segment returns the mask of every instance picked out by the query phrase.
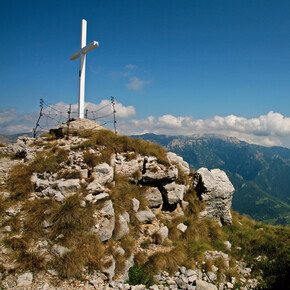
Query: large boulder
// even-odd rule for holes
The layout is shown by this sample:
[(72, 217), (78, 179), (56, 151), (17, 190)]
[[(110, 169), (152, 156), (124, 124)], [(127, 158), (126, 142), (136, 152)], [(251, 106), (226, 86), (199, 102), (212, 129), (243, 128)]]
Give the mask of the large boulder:
[(181, 202), (183, 199), (185, 188), (185, 187), (186, 186), (177, 184), (174, 182), (171, 183), (164, 186), (166, 201), (167, 199), (168, 204), (172, 205)]
[(163, 202), (162, 195), (158, 188), (156, 187), (148, 187), (144, 194), (145, 200), (146, 198), (149, 203), (149, 206), (155, 208), (155, 207), (159, 207)]
[(81, 187), (79, 179), (68, 179), (66, 180), (61, 180), (54, 182), (56, 183), (59, 190), (63, 195), (65, 195), (69, 192), (76, 192)]
[(122, 237), (128, 233), (129, 233), (129, 228), (128, 224), (130, 221), (130, 217), (128, 213), (126, 212), (122, 213), (124, 214), (119, 215), (119, 227), (117, 233), (116, 232), (115, 238), (116, 240), (120, 240)]
[(196, 280), (196, 290), (217, 290), (217, 287), (215, 285), (208, 283), (205, 281), (200, 280)]
[(99, 184), (103, 185), (109, 182), (113, 181), (114, 173), (113, 167), (112, 167), (106, 163), (101, 163), (94, 168), (94, 176), (95, 182), (99, 183)]
[(95, 226), (92, 228), (92, 232), (96, 234), (102, 242), (109, 240), (112, 237), (115, 226), (115, 215), (112, 201), (110, 200), (106, 200), (108, 201), (105, 201), (103, 206), (101, 210), (96, 211), (94, 215), (96, 222)]
[(182, 157), (172, 152), (168, 152), (167, 155), (167, 157), (171, 164), (176, 164), (180, 169), (182, 171), (186, 174), (188, 175), (190, 173), (190, 169), (189, 164), (185, 161), (184, 161)]
[(165, 184), (173, 181), (177, 179), (178, 175), (178, 170), (175, 166), (171, 165), (172, 166), (166, 166), (162, 164), (158, 163), (157, 158), (155, 157), (149, 157), (145, 159), (144, 160), (144, 161), (142, 173), (142, 181), (145, 183), (163, 183)]
[[(141, 172), (143, 167), (144, 159), (145, 158), (140, 155), (139, 155), (135, 158), (131, 160), (128, 160), (124, 155), (117, 153), (113, 158), (112, 162), (115, 166), (115, 169), (116, 173), (138, 181), (142, 176), (141, 177)], [(129, 154), (130, 157), (130, 153), (126, 153)]]
[(234, 192), (234, 188), (232, 184), (224, 171), (217, 169), (208, 170), (207, 168), (200, 168), (196, 173), (194, 177), (194, 183), (196, 192), (200, 199), (206, 203), (206, 209), (200, 213), (200, 217), (208, 217), (214, 219), (218, 221), (223, 225), (227, 225), (232, 223), (232, 217), (230, 212), (232, 201), (232, 197)]
[(140, 211), (136, 213), (136, 217), (141, 224), (144, 224), (149, 223), (156, 219), (156, 217), (152, 211), (148, 208), (146, 210)]

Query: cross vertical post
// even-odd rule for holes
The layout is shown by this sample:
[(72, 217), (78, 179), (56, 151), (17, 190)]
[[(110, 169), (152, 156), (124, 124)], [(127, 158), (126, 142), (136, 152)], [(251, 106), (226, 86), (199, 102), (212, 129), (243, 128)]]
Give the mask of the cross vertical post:
[(87, 25), (87, 21), (84, 19), (82, 20), (81, 31), (81, 45), (80, 50), (79, 50), (72, 55), (71, 54), (70, 60), (74, 60), (80, 57), (79, 81), (79, 93), (78, 114), (78, 118), (82, 119), (84, 118), (85, 94), (85, 75), (86, 57), (86, 53), (90, 51), (99, 46), (99, 43), (95, 41), (87, 45), (86, 44)]
[[(84, 105), (85, 85), (85, 75), (86, 57), (86, 53), (81, 53), (80, 56), (80, 60), (79, 79), (79, 97), (78, 116), (80, 118), (84, 118)], [(87, 21), (83, 19), (82, 21), (81, 28), (81, 49), (85, 47), (86, 45), (87, 24)]]

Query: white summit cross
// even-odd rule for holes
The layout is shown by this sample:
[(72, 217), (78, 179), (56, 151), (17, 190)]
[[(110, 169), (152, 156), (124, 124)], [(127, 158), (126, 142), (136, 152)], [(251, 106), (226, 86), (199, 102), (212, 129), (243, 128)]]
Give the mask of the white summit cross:
[(82, 20), (81, 31), (81, 49), (71, 55), (70, 60), (74, 60), (80, 57), (80, 61), (79, 80), (79, 93), (78, 114), (78, 118), (82, 119), (83, 117), (84, 119), (84, 105), (85, 83), (85, 73), (86, 57), (86, 53), (90, 51), (99, 46), (99, 44), (97, 41), (93, 41), (93, 42), (87, 45), (86, 44), (87, 25), (87, 21), (84, 19)]

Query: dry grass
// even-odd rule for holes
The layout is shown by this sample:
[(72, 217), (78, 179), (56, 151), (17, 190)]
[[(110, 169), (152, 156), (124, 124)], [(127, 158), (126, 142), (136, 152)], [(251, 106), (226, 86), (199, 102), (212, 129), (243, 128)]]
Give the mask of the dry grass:
[(159, 162), (167, 166), (170, 165), (166, 155), (166, 150), (160, 146), (150, 142), (144, 141), (140, 139), (133, 139), (127, 136), (121, 136), (115, 135), (112, 131), (106, 130), (98, 130), (90, 133), (87, 140), (77, 146), (73, 147), (73, 149), (82, 149), (93, 148), (97, 149), (105, 147), (107, 155), (115, 153), (127, 153), (126, 157), (130, 160), (131, 156), (129, 155), (137, 156), (137, 154), (146, 155), (156, 156)]
[(54, 147), (53, 147), (50, 152), (43, 151), (43, 152), (38, 153), (33, 161), (29, 166), (31, 171), (40, 173), (47, 172), (53, 173), (58, 171), (61, 167), (61, 163), (66, 163), (69, 161), (68, 158), (68, 151)]
[(185, 253), (181, 247), (175, 247), (174, 249), (169, 252), (157, 252), (150, 256), (147, 263), (146, 262), (145, 266), (148, 267), (153, 270), (158, 272), (163, 271), (167, 271), (172, 274), (173, 273), (177, 270), (178, 266), (182, 266), (186, 257)]
[(57, 173), (57, 179), (80, 179), (82, 178), (81, 173), (80, 171), (76, 170), (62, 170)]
[(125, 250), (125, 255), (123, 256), (127, 257), (131, 257), (129, 256), (133, 253), (135, 246), (135, 239), (132, 237), (128, 235), (125, 235), (121, 240), (120, 244), (123, 249)]
[(94, 205), (89, 202), (85, 208), (80, 206), (81, 197), (76, 194), (66, 198), (65, 202), (62, 204), (58, 203), (51, 211), (49, 218), (53, 224), (52, 229), (52, 237), (55, 238), (61, 233), (65, 236), (65, 245), (70, 246), (73, 241), (72, 236), (82, 231), (89, 231), (92, 226), (93, 226), (94, 222), (93, 214), (94, 210)]
[(21, 222), (19, 217), (19, 213), (18, 215), (12, 217), (7, 220), (3, 223), (3, 226), (10, 226), (12, 231), (12, 233), (19, 232), (21, 229)]
[(27, 197), (27, 196), (31, 191), (32, 193), (33, 187), (30, 178), (31, 178), (32, 172), (30, 166), (28, 165), (19, 164), (19, 165), (14, 166), (11, 170), (8, 177), (7, 184), (8, 189), (12, 194), (12, 198), (22, 198)]
[(144, 252), (138, 252), (134, 257), (134, 263), (141, 266), (142, 265), (144, 265), (148, 258), (147, 254)]
[(26, 213), (26, 217), (24, 223), (24, 235), (30, 238), (38, 238), (46, 235), (46, 233), (43, 228), (43, 221), (46, 220), (50, 221), (50, 212), (55, 208), (57, 208), (58, 204), (57, 202), (50, 199), (49, 200), (43, 199), (34, 199), (36, 200), (28, 201), (25, 203), (23, 208)]

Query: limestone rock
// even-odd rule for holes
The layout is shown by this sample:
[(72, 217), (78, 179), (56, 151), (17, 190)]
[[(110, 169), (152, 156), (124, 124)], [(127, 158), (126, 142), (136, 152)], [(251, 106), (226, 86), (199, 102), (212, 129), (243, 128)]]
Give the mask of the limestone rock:
[(31, 177), (31, 181), (34, 185), (36, 191), (41, 191), (49, 187), (49, 185), (50, 185), (48, 180), (46, 179), (42, 179), (38, 177), (36, 173), (34, 173)]
[(185, 192), (185, 186), (183, 185), (176, 184), (175, 181), (164, 186), (165, 192), (165, 196), (168, 203), (172, 205), (172, 204), (176, 204), (183, 200), (184, 190)]
[(116, 234), (115, 239), (118, 240), (119, 240), (125, 235), (129, 232), (128, 219), (129, 214), (126, 212), (121, 215), (119, 215), (119, 228), (117, 233)]
[(115, 271), (116, 263), (112, 255), (110, 256), (106, 259), (105, 263), (109, 263), (111, 265), (107, 267), (102, 270), (102, 272), (106, 274), (111, 282), (111, 280), (112, 280), (115, 274)]
[(178, 229), (183, 233), (187, 230), (187, 226), (185, 224), (181, 223), (177, 225), (177, 229)]
[(189, 164), (185, 161), (184, 161), (182, 157), (172, 152), (168, 152), (167, 154), (167, 158), (168, 158), (171, 164), (177, 164), (181, 171), (182, 170), (187, 176), (190, 172), (190, 169)]
[(138, 199), (134, 198), (130, 200), (132, 201), (132, 203), (133, 211), (136, 212), (138, 211), (140, 205), (140, 201)]
[(95, 226), (93, 227), (92, 232), (98, 235), (98, 236), (101, 241), (105, 241), (109, 240), (112, 236), (115, 226), (115, 215), (113, 205), (111, 200), (107, 200), (109, 201), (105, 201), (104, 205), (101, 210), (98, 210), (94, 215), (96, 222)]
[(95, 195), (91, 194), (88, 194), (85, 198), (86, 200), (90, 202), (95, 203), (100, 200), (105, 199), (109, 197), (109, 194), (105, 192)]
[(163, 242), (167, 239), (168, 235), (168, 231), (169, 233), (167, 226), (164, 226), (162, 227), (156, 232), (159, 237), (160, 237), (160, 239), (159, 243), (162, 244), (163, 244)]
[(217, 287), (214, 285), (201, 280), (196, 280), (196, 290), (217, 290)]
[[(117, 153), (114, 157), (112, 162), (115, 166), (115, 169), (116, 173), (127, 177), (131, 179), (136, 179), (137, 182), (142, 176), (141, 173), (143, 167), (144, 159), (145, 158), (140, 155), (139, 155), (135, 158), (131, 160), (126, 160), (126, 157), (122, 154)], [(140, 172), (140, 176), (135, 174), (136, 172)], [(130, 153), (131, 152), (127, 153), (130, 154)]]
[(91, 194), (96, 194), (100, 193), (104, 191), (104, 187), (96, 180), (93, 180), (87, 187), (88, 192)]
[(94, 172), (95, 182), (97, 182), (102, 185), (112, 181), (114, 176), (114, 172), (113, 167), (112, 167), (106, 163), (101, 163), (94, 168)]
[(156, 187), (150, 187), (145, 191), (144, 196), (148, 201), (150, 207), (159, 207), (163, 202), (162, 195), (158, 188)]
[[(101, 126), (95, 122), (88, 119), (77, 119), (69, 122), (70, 133), (71, 132), (81, 130), (98, 130), (103, 129), (105, 128)], [(55, 127), (54, 129), (62, 129), (65, 133), (67, 129), (67, 122), (65, 122)]]
[(55, 183), (57, 183), (58, 188), (63, 195), (67, 195), (68, 192), (76, 192), (81, 187), (80, 184), (80, 180), (78, 179), (69, 179), (65, 180), (61, 180)]
[(149, 223), (156, 219), (156, 217), (150, 209), (148, 208), (149, 209), (137, 212), (136, 217), (141, 224), (144, 224)]
[(205, 202), (207, 206), (204, 211), (200, 213), (200, 217), (208, 217), (214, 219), (218, 221), (223, 225), (227, 225), (232, 223), (232, 217), (230, 212), (234, 188), (227, 176), (225, 172), (219, 169), (209, 170), (205, 168), (200, 168), (196, 173), (194, 177), (194, 183), (196, 191), (200, 199)]
[(33, 279), (33, 274), (31, 272), (27, 272), (23, 274), (18, 277), (17, 282), (17, 286), (20, 287), (24, 287), (28, 286), (32, 283)]
[(70, 251), (71, 250), (63, 246), (55, 244), (52, 248), (51, 250), (53, 254), (54, 254), (61, 257)]
[(143, 172), (142, 181), (145, 183), (152, 183), (156, 182), (163, 183), (165, 184), (173, 181), (177, 179), (178, 175), (178, 169), (174, 166), (167, 167), (162, 164), (158, 164), (156, 157), (150, 157), (144, 160)]

